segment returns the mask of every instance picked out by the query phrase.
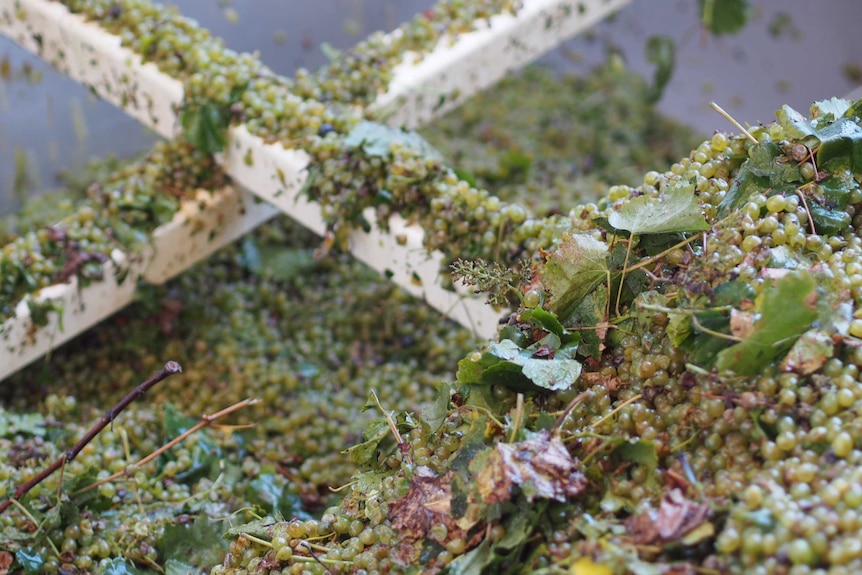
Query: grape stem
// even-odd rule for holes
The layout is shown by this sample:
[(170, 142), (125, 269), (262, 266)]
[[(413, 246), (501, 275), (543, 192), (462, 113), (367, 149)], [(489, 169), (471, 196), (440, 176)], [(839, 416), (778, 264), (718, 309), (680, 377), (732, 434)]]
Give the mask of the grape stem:
[(118, 403), (107, 412), (74, 446), (59, 457), (56, 461), (30, 480), (16, 488), (14, 494), (0, 504), (0, 514), (41, 482), (71, 461), (106, 427), (123, 411), (132, 403), (161, 381), (172, 375), (183, 372), (180, 364), (175, 361), (168, 361), (160, 370), (136, 387)]
[(755, 144), (759, 143), (755, 137), (733, 117), (720, 106), (716, 102), (711, 102), (710, 107), (721, 115), (731, 123), (738, 129), (751, 141)]

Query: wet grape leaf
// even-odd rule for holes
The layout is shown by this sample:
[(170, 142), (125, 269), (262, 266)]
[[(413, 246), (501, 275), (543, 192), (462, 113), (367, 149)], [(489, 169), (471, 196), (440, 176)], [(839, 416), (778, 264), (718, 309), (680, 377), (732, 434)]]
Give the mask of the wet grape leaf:
[(731, 370), (741, 375), (751, 375), (759, 372), (776, 358), (786, 352), (817, 318), (817, 299), (814, 280), (809, 273), (802, 271), (792, 271), (777, 281), (774, 287), (766, 290), (756, 304), (756, 308), (760, 316), (751, 333), (746, 339), (725, 349), (719, 353), (716, 362), (716, 368), (723, 370)]
[(710, 228), (704, 217), (702, 209), (695, 195), (695, 187), (693, 183), (679, 182), (666, 188), (658, 198), (642, 195), (627, 202), (618, 210), (612, 210), (608, 216), (608, 223), (615, 229), (624, 230), (636, 235), (705, 231)]
[(185, 104), (181, 112), (180, 117), (184, 137), (196, 148), (207, 153), (216, 153), (222, 151), (227, 144), (227, 132), (230, 122), (230, 115), (224, 106), (214, 102), (190, 103)]
[(487, 572), (485, 568), (490, 566), (494, 559), (489, 538), (485, 537), (478, 546), (453, 561), (448, 568), (448, 572), (454, 575), (481, 575)]
[[(137, 568), (132, 562), (120, 557), (115, 557), (99, 563), (103, 570), (100, 572), (104, 575), (144, 575), (152, 571)], [(186, 573), (194, 573), (193, 569)]]
[(608, 281), (607, 244), (587, 234), (571, 234), (564, 237), (559, 247), (548, 255), (547, 259), (540, 269), (539, 275), (544, 287), (550, 294), (548, 309), (558, 317), (567, 318), (588, 294), (602, 284)]
[(264, 278), (282, 281), (288, 281), (302, 277), (304, 273), (315, 267), (317, 263), (311, 250), (273, 245), (268, 245), (262, 248), (258, 246), (254, 239), (248, 237), (243, 240), (238, 258), (241, 265), (248, 271)]
[(165, 562), (164, 569), (165, 575), (188, 575), (195, 574), (199, 570), (195, 567), (177, 559), (170, 559)]
[(747, 282), (739, 280), (731, 280), (720, 284), (715, 288), (714, 299), (715, 305), (720, 306), (728, 305), (739, 308), (744, 302), (752, 300), (755, 296), (755, 291)]
[(747, 0), (699, 0), (700, 16), (703, 27), (715, 35), (733, 34), (741, 30), (745, 25), (749, 16), (749, 5)]
[(44, 558), (41, 554), (30, 548), (18, 550), (15, 554), (15, 558), (17, 565), (19, 565), (27, 575), (39, 575), (43, 573)]
[(768, 188), (772, 188), (773, 193), (794, 193), (797, 188), (804, 180), (799, 167), (793, 161), (784, 161), (782, 150), (778, 145), (770, 142), (754, 144), (749, 151), (749, 157), (742, 165), (733, 183), (724, 198), (719, 205), (718, 214), (722, 217), (743, 206), (755, 193), (759, 193)]
[(807, 119), (794, 109), (785, 105), (775, 116), (790, 137), (805, 140), (810, 149), (817, 149), (816, 159), (821, 168), (832, 159), (845, 159), (856, 178), (862, 176), (862, 127), (859, 123), (860, 119), (856, 115), (856, 108), (843, 109), (846, 116), (837, 114), (847, 102), (835, 99), (816, 103), (812, 108), (812, 120)]
[(35, 413), (15, 413), (7, 411), (0, 406), (0, 437), (11, 437), (17, 435), (24, 435), (37, 436), (41, 437), (45, 435), (44, 418), (41, 414)]
[(578, 356), (599, 358), (604, 348), (604, 342), (607, 335), (608, 327), (606, 315), (608, 300), (606, 285), (602, 284), (586, 296), (566, 320), (566, 324), (574, 328), (581, 328), (581, 331), (572, 332), (580, 335), (582, 340), (578, 346)]
[(675, 45), (672, 38), (665, 35), (659, 36), (651, 36), (647, 41), (645, 54), (647, 61), (656, 66), (653, 76), (653, 83), (648, 92), (647, 99), (652, 102), (657, 102), (661, 97), (667, 84), (670, 80), (675, 66)]
[(440, 153), (432, 146), (417, 132), (408, 132), (376, 122), (362, 121), (353, 128), (344, 140), (344, 146), (349, 149), (362, 149), (368, 156), (385, 158), (389, 156), (392, 144), (397, 142), (425, 157), (442, 159)]
[(513, 488), (518, 486), (529, 502), (538, 499), (548, 499), (562, 502), (581, 493), (587, 486), (587, 479), (579, 469), (579, 465), (571, 456), (559, 437), (546, 431), (540, 431), (532, 434), (528, 439), (513, 444), (499, 443), (492, 448), (483, 464), (476, 472), (476, 481), (479, 495), (484, 503), (490, 505), (507, 502), (514, 496)]
[[(343, 451), (353, 462), (366, 467), (372, 467), (377, 463), (378, 453), (390, 453), (397, 447), (391, 430), (389, 421), (385, 418), (381, 417), (371, 420), (363, 433), (364, 441)], [(405, 433), (421, 425), (410, 412), (401, 411), (389, 413), (393, 423), (400, 433)], [(362, 410), (376, 409), (380, 407), (375, 394), (372, 390)]]
[(577, 333), (571, 333), (567, 331), (556, 316), (540, 307), (536, 307), (525, 311), (521, 315), (522, 320), (531, 322), (541, 327), (545, 330), (556, 335), (560, 340), (562, 345), (580, 342), (580, 335)]
[(422, 419), (428, 426), (431, 432), (435, 432), (443, 423), (448, 415), (451, 396), (451, 388), (448, 382), (440, 382), (437, 387), (435, 399), (432, 401), (423, 405), (420, 409), (420, 415)]
[(282, 476), (272, 473), (262, 473), (248, 483), (246, 490), (246, 496), (250, 502), (261, 507), (268, 513), (290, 517), (297, 517), (301, 519), (311, 519), (310, 515), (303, 509), (300, 497), (289, 489), (289, 485)]
[(652, 471), (658, 467), (658, 455), (655, 446), (652, 441), (644, 440), (628, 440), (615, 449), (614, 453), (624, 460), (641, 465)]
[[(505, 340), (491, 345), (488, 353), (507, 362), (519, 366), (522, 374), (533, 384), (544, 389), (555, 390), (564, 390), (570, 388), (580, 376), (582, 366), (578, 361), (571, 359), (571, 354), (576, 350), (570, 347), (561, 349), (561, 341), (553, 332), (524, 351), (511, 340)], [(553, 358), (535, 356), (543, 347), (547, 350), (556, 354)]]
[(666, 330), (667, 334), (674, 346), (680, 347), (693, 332), (692, 323), (690, 314), (686, 312), (668, 313), (669, 321)]
[[(208, 430), (202, 429), (192, 434), (195, 441), (192, 451), (192, 466), (176, 476), (178, 479), (189, 480), (211, 472), (221, 456), (221, 449), (213, 440)], [(170, 440), (184, 433), (196, 425), (198, 421), (179, 412), (169, 403), (165, 408), (164, 414), (165, 420), (165, 432)], [(170, 458), (174, 457), (169, 451), (164, 458)]]
[[(833, 97), (825, 100), (816, 101), (810, 108), (809, 112), (816, 125), (820, 127), (846, 116), (847, 117), (852, 117), (853, 111), (851, 108), (852, 102), (842, 98)], [(850, 116), (847, 115), (850, 111)]]
[(453, 171), (458, 178), (458, 179), (468, 183), (472, 187), (478, 187), (477, 179), (475, 175), (471, 172), (467, 170), (458, 168), (453, 168)]
[(377, 454), (378, 446), (391, 434), (387, 421), (383, 418), (376, 418), (370, 422), (363, 432), (363, 442), (353, 446), (343, 451), (354, 463), (364, 466), (373, 464), (377, 459)]
[(514, 390), (524, 392), (535, 391), (537, 387), (552, 390), (569, 389), (580, 376), (582, 365), (571, 357), (577, 352), (579, 337), (568, 337), (569, 343), (563, 345), (559, 337), (554, 333), (548, 333), (545, 337), (524, 349), (510, 339), (504, 339), (490, 345), (485, 353), (472, 355), (459, 361), (456, 377), (460, 383), (475, 385), (504, 385)]
[(258, 274), (262, 277), (282, 281), (286, 281), (301, 278), (307, 272), (317, 265), (311, 250), (299, 248), (290, 248), (274, 246), (268, 246), (260, 250), (260, 268)]
[(180, 524), (172, 523), (165, 525), (163, 534), (156, 545), (162, 556), (167, 560), (174, 559), (196, 565), (215, 565), (221, 561), (227, 547), (215, 522), (202, 514), (196, 517), (192, 524)]

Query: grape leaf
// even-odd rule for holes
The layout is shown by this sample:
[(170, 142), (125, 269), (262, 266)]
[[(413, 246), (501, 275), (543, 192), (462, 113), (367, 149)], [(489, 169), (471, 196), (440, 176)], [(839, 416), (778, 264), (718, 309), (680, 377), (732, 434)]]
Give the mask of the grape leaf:
[(163, 534), (157, 544), (160, 554), (167, 560), (173, 559), (198, 565), (214, 565), (221, 560), (227, 547), (215, 523), (203, 515), (199, 515), (191, 525), (173, 524), (165, 525)]
[(494, 559), (489, 538), (485, 537), (478, 546), (454, 560), (449, 566), (449, 572), (453, 575), (481, 575), (486, 572), (485, 568), (491, 565)]
[(608, 245), (587, 234), (572, 234), (564, 237), (559, 247), (549, 254), (539, 273), (544, 288), (550, 292), (548, 307), (558, 317), (567, 318), (588, 294), (608, 279), (608, 266), (607, 261)]
[(680, 182), (666, 188), (658, 199), (645, 195), (636, 198), (626, 203), (617, 211), (612, 211), (608, 217), (609, 224), (616, 229), (625, 230), (637, 235), (703, 231), (709, 228), (695, 194), (694, 183)]
[(196, 572), (196, 568), (193, 566), (177, 559), (170, 559), (165, 562), (164, 570), (165, 568), (165, 575), (188, 575)]
[(741, 375), (752, 375), (759, 372), (777, 357), (785, 352), (806, 331), (817, 318), (815, 283), (811, 275), (804, 271), (793, 271), (778, 280), (773, 289), (767, 290), (757, 303), (760, 317), (755, 324), (751, 334), (742, 341), (720, 352), (717, 358), (716, 367), (721, 370), (731, 370)]
[(719, 205), (718, 212), (719, 216), (724, 216), (744, 205), (753, 194), (761, 192), (768, 188), (772, 188), (773, 193), (794, 193), (798, 186), (804, 181), (800, 169), (795, 162), (777, 161), (782, 155), (781, 147), (773, 143), (767, 142), (753, 145), (749, 152), (750, 158), (743, 163), (733, 184)]
[(680, 347), (692, 333), (692, 327), (691, 314), (684, 312), (669, 313), (669, 322), (666, 329), (667, 334), (674, 346)]
[(856, 178), (862, 176), (862, 127), (856, 114), (858, 110), (855, 106), (851, 107), (847, 101), (835, 99), (816, 103), (811, 110), (812, 120), (807, 119), (794, 109), (786, 105), (779, 110), (776, 115), (786, 134), (792, 138), (811, 141), (807, 142), (810, 148), (817, 149), (816, 161), (822, 168), (828, 161), (838, 158), (845, 159)]
[(263, 508), (268, 513), (290, 517), (296, 517), (302, 519), (311, 519), (310, 515), (303, 509), (301, 500), (290, 488), (283, 476), (272, 473), (261, 473), (247, 484), (246, 493), (248, 501)]
[[(529, 348), (523, 350), (509, 339), (491, 345), (489, 353), (509, 363), (519, 366), (522, 374), (533, 384), (539, 387), (551, 390), (562, 390), (569, 389), (577, 380), (580, 375), (582, 367), (579, 362), (570, 358), (571, 348), (560, 349), (560, 340), (554, 333), (547, 336)], [(556, 356), (552, 359), (534, 357), (535, 353), (543, 346), (556, 352)]]
[(606, 320), (606, 312), (608, 301), (607, 286), (600, 285), (590, 293), (589, 293), (575, 309), (571, 315), (566, 318), (566, 324), (576, 328), (584, 328), (580, 332), (582, 339), (578, 347), (578, 354), (583, 357), (592, 357), (599, 358), (604, 347), (604, 342), (609, 326)]
[(420, 135), (415, 132), (407, 132), (375, 122), (362, 121), (353, 128), (344, 140), (344, 146), (349, 149), (361, 149), (370, 157), (388, 157), (393, 143), (398, 142), (406, 147), (415, 151), (426, 157), (439, 159), (443, 158), (439, 152)]
[(668, 36), (663, 35), (659, 36), (653, 36), (648, 39), (646, 47), (646, 60), (657, 66), (653, 74), (653, 83), (648, 92), (648, 100), (652, 102), (656, 102), (660, 99), (665, 88), (672, 76), (675, 65), (675, 47), (673, 39)]
[(34, 550), (29, 548), (18, 550), (15, 555), (16, 562), (23, 570), (26, 575), (36, 575), (43, 573), (44, 559), (42, 555)]
[(468, 357), (459, 362), (457, 377), (458, 381), (465, 384), (482, 385), (500, 384), (518, 391), (535, 391), (536, 387), (552, 390), (564, 390), (570, 388), (579, 378), (582, 368), (579, 362), (571, 358), (577, 350), (577, 340), (564, 345), (556, 334), (550, 333), (542, 339), (525, 349), (510, 339), (504, 339), (491, 345), (486, 352), (477, 358)]
[(378, 447), (382, 442), (388, 438), (391, 432), (385, 419), (381, 418), (377, 418), (372, 420), (363, 432), (363, 442), (352, 446), (341, 453), (347, 454), (354, 463), (365, 466), (373, 464), (376, 460)]
[(833, 97), (829, 99), (815, 102), (811, 107), (809, 112), (817, 127), (821, 127), (845, 116), (848, 111), (851, 107), (851, 102), (845, 99)]
[(105, 562), (100, 564), (101, 571), (102, 575), (142, 575), (152, 572), (140, 569), (134, 566), (132, 562), (122, 557), (116, 557), (105, 560)]
[(180, 118), (184, 136), (196, 148), (208, 153), (214, 153), (222, 151), (227, 144), (227, 130), (230, 124), (230, 116), (224, 107), (215, 102), (208, 102), (186, 104), (181, 112)]
[(749, 6), (747, 0), (700, 0), (700, 13), (702, 25), (714, 35), (719, 35), (736, 33), (743, 28), (748, 19)]
[(546, 331), (554, 334), (559, 337), (562, 345), (566, 345), (580, 342), (581, 336), (577, 333), (567, 331), (556, 316), (540, 307), (536, 307), (528, 310), (521, 314), (522, 321), (528, 321), (540, 327)]
[(451, 396), (451, 388), (449, 382), (440, 382), (437, 386), (435, 397), (432, 401), (420, 406), (420, 415), (423, 421), (428, 424), (430, 431), (437, 431), (442, 425), (449, 413), (449, 407)]
[(7, 411), (0, 406), (0, 438), (5, 437), (11, 437), (20, 434), (37, 436), (41, 437), (45, 435), (44, 417), (37, 413), (15, 413)]
[(654, 443), (647, 440), (628, 440), (615, 449), (614, 453), (624, 460), (641, 465), (652, 471), (658, 467), (658, 455)]

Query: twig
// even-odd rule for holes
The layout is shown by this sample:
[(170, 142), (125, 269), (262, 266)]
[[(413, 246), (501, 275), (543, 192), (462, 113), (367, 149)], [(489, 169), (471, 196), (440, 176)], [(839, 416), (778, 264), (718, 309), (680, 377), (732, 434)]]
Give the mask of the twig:
[(565, 421), (576, 406), (578, 405), (593, 393), (590, 389), (579, 394), (571, 401), (557, 420), (552, 428), (552, 433), (558, 433)]
[(808, 218), (809, 225), (811, 229), (812, 234), (816, 235), (817, 233), (814, 222), (809, 209), (807, 201), (804, 195), (798, 188), (796, 192), (802, 202), (805, 211)]
[(758, 143), (757, 139), (744, 127), (718, 104), (714, 102), (710, 102), (710, 107), (721, 115), (730, 122), (738, 129), (751, 141), (755, 144)]
[(518, 393), (517, 395), (515, 415), (509, 440), (510, 443), (514, 443), (523, 418), (524, 406), (524, 397), (523, 393)]
[(410, 448), (404, 441), (390, 412), (386, 411), (382, 406), (378, 397), (376, 391), (372, 390), (371, 393), (379, 409), (384, 416), (395, 439), (398, 447), (408, 464), (413, 464), (412, 456), (406, 448)]
[(134, 401), (143, 395), (155, 385), (168, 377), (182, 371), (180, 364), (175, 361), (168, 361), (161, 370), (139, 385), (103, 416), (100, 421), (81, 438), (76, 445), (62, 455), (51, 465), (27, 482), (18, 486), (12, 496), (0, 504), (0, 513), (3, 513), (11, 505), (13, 500), (19, 500), (32, 489), (67, 463), (72, 461), (89, 443), (123, 411)]
[(258, 403), (258, 400), (250, 398), (236, 403), (212, 415), (203, 415), (198, 423), (177, 437), (139, 461), (127, 468), (86, 486), (72, 495), (75, 495), (86, 492), (109, 482), (113, 481), (146, 464), (172, 448), (194, 433), (203, 428), (208, 426), (220, 418), (225, 416), (241, 408)]
[(300, 545), (304, 546), (311, 556), (319, 565), (325, 569), (328, 574), (334, 575), (334, 572), (319, 558), (315, 554), (311, 544), (306, 541), (302, 541)]

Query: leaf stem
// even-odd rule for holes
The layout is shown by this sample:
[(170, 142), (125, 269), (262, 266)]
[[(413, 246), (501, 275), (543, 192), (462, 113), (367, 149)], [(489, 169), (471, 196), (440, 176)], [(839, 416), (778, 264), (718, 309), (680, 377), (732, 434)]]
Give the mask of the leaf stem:
[(624, 401), (610, 412), (595, 422), (590, 424), (590, 428), (594, 429), (602, 423), (614, 415), (626, 406), (642, 398), (642, 394), (640, 393)]
[(696, 314), (691, 314), (691, 320), (695, 327), (701, 331), (711, 336), (730, 341), (737, 343), (741, 342), (745, 339), (738, 337), (720, 332), (707, 328), (700, 323), (697, 319)]

